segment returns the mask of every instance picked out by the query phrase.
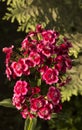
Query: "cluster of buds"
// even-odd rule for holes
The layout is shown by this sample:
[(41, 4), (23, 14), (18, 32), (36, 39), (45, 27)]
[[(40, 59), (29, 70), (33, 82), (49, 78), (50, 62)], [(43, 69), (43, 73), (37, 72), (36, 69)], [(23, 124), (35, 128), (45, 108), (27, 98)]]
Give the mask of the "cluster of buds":
[(18, 55), (17, 54), (14, 50), (14, 46), (8, 47), (3, 48), (3, 52), (6, 53), (6, 61), (5, 59), (6, 68), (5, 72), (7, 77), (10, 80), (14, 78), (16, 82), (14, 86), (13, 93), (12, 102), (15, 107), (19, 110), (22, 116), (22, 117), (26, 119), (28, 117), (32, 118), (37, 117), (41, 118), (45, 120), (51, 119), (52, 112), (53, 113), (57, 113), (62, 109), (61, 98), (61, 93), (60, 95), (61, 90), (61, 86), (65, 85), (68, 81), (69, 79), (68, 77), (64, 78), (67, 70), (72, 68), (71, 60), (68, 54), (69, 52), (69, 48), (71, 47), (71, 43), (65, 38), (63, 38), (61, 42), (59, 33), (53, 30), (47, 30), (43, 29), (41, 25), (38, 25), (35, 31), (30, 31), (22, 42), (21, 45)]

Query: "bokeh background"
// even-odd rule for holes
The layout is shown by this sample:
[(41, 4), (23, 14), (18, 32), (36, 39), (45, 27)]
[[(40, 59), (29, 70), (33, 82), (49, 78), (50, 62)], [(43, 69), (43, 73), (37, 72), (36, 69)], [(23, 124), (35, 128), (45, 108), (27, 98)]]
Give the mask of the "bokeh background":
[[(67, 73), (71, 75), (72, 80), (68, 85), (63, 88), (61, 93), (62, 95), (63, 109), (60, 114), (54, 116), (52, 120), (48, 121), (45, 121), (38, 119), (37, 127), (36, 130), (45, 130), (43, 129), (52, 130), (82, 130), (82, 78), (82, 0), (46, 0), (48, 1), (42, 0), (0, 0), (0, 100), (12, 97), (13, 92), (13, 88), (12, 87), (13, 83), (8, 81), (6, 78), (5, 73), (5, 63), (4, 65), (5, 56), (2, 52), (2, 48), (6, 46), (11, 46), (9, 45), (13, 44), (17, 47), (20, 45), (21, 41), (22, 41), (29, 30), (34, 29), (37, 24), (41, 24), (47, 29), (55, 29), (55, 30), (60, 32), (61, 36), (66, 36), (72, 44), (73, 48), (70, 51), (70, 55), (73, 61), (73, 65), (72, 69)], [(24, 118), (23, 120), (20, 114), (17, 110), (10, 108), (0, 107), (0, 130), (23, 130), (24, 124)]]

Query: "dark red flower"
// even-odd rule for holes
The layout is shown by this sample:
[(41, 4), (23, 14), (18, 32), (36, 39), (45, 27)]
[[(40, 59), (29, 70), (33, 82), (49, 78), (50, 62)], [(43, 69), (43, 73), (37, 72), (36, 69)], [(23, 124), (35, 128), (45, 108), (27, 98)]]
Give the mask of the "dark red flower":
[(42, 33), (43, 29), (41, 25), (39, 23), (36, 27), (36, 32), (38, 33)]
[(36, 86), (37, 87), (33, 87), (32, 90), (32, 95), (37, 94), (41, 91), (40, 87)]
[(18, 80), (15, 85), (14, 88), (14, 93), (18, 95), (18, 96), (25, 95), (27, 94), (29, 87), (28, 83), (25, 81)]
[(25, 62), (25, 59), (19, 59), (19, 61), (17, 62), (13, 61), (15, 62), (12, 62), (11, 67), (13, 70), (14, 74), (18, 77), (22, 76), (22, 74), (28, 71), (28, 66)]
[(55, 113), (59, 113), (62, 109), (62, 104), (58, 103), (60, 104), (55, 105), (53, 109)]
[(46, 100), (42, 97), (38, 97), (36, 98), (32, 98), (30, 102), (31, 104), (31, 111), (37, 112), (35, 111), (37, 111), (41, 108), (46, 104)]
[(49, 103), (47, 104), (43, 107), (39, 109), (38, 114), (39, 117), (45, 120), (47, 120), (51, 119), (51, 115), (53, 107), (52, 104)]
[(43, 66), (40, 68), (39, 69), (40, 74), (43, 75), (48, 68), (48, 66), (46, 65), (44, 66)]
[(47, 85), (48, 83), (50, 85), (58, 82), (58, 74), (59, 74), (57, 70), (55, 69), (48, 68), (43, 74), (42, 77), (43, 81), (44, 79)]
[(51, 88), (50, 86), (47, 94), (48, 100), (49, 100), (55, 105), (59, 104), (61, 98), (59, 89), (53, 86), (51, 86)]

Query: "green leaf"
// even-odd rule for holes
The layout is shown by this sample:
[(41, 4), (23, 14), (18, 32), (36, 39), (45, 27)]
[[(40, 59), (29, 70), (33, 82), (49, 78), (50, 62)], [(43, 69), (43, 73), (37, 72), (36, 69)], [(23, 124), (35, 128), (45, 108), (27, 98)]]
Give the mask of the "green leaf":
[(7, 0), (7, 5), (9, 5), (12, 1), (13, 0)]
[(37, 80), (37, 86), (40, 86), (41, 84), (41, 78)]
[(32, 118), (34, 119), (27, 118), (25, 122), (24, 129), (25, 130), (35, 130), (35, 127), (37, 122), (37, 118)]
[(9, 107), (14, 108), (14, 105), (13, 107), (11, 99), (5, 99), (1, 101), (0, 102), (0, 106)]

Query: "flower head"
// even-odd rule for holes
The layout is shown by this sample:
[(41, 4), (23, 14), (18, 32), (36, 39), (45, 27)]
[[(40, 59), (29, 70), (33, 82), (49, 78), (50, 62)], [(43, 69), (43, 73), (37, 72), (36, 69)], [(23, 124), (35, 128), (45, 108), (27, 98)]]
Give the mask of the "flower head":
[(50, 85), (58, 82), (58, 71), (56, 69), (48, 68), (44, 73), (42, 76), (42, 79), (45, 80), (46, 84), (49, 84)]
[[(11, 67), (12, 68), (14, 73), (17, 77), (21, 77), (23, 73), (27, 72), (28, 70), (28, 66), (29, 65), (25, 64), (25, 59), (19, 59), (19, 61), (17, 62), (13, 61), (15, 62), (12, 62)], [(28, 72), (28, 74), (29, 74), (29, 73)]]
[(39, 117), (45, 120), (47, 120), (51, 119), (51, 115), (53, 107), (52, 104), (49, 103), (47, 104), (43, 107), (39, 109), (38, 114)]
[(28, 91), (29, 87), (28, 83), (25, 81), (18, 80), (15, 85), (14, 88), (14, 93), (19, 96), (24, 95), (26, 95)]
[(34, 112), (39, 110), (41, 108), (46, 104), (46, 100), (42, 97), (37, 97), (39, 98), (32, 98), (30, 102), (31, 102), (31, 111), (35, 111)]
[(49, 89), (48, 93), (47, 94), (48, 100), (50, 101), (55, 105), (59, 104), (61, 98), (59, 89), (53, 86), (52, 85)]
[(13, 92), (12, 103), (20, 112), (23, 118), (26, 119), (27, 117), (31, 118), (38, 117), (42, 119), (47, 120), (51, 119), (52, 113), (57, 113), (62, 109), (61, 100), (61, 96), (60, 91), (61, 91), (60, 87), (65, 85), (70, 82), (70, 78), (66, 78), (67, 76), (65, 77), (67, 69), (71, 69), (72, 65), (72, 62), (69, 55), (69, 50), (71, 46), (71, 44), (66, 38), (60, 39), (59, 34), (59, 33), (53, 30), (48, 30), (44, 29), (41, 25), (37, 25), (35, 31), (30, 31), (22, 42), (21, 44), (21, 48), (15, 50), (14, 55), (13, 54), (13, 50), (14, 46), (8, 47), (3, 48), (3, 51), (6, 55), (6, 59), (5, 64), (6, 62), (6, 68), (5, 73), (7, 77), (9, 80), (14, 79), (15, 79), (16, 83), (15, 83)]

